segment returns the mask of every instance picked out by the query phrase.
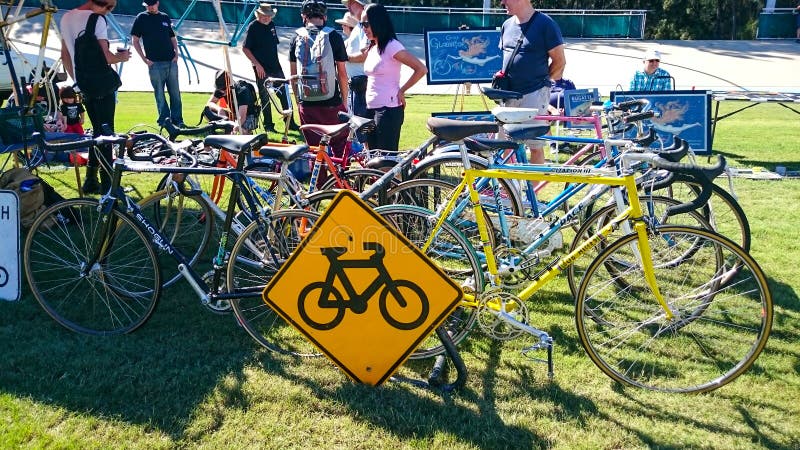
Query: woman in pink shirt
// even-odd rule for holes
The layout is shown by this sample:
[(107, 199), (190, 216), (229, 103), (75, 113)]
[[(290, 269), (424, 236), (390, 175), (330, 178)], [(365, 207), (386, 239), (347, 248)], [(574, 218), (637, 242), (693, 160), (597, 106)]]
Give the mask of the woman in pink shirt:
[[(361, 14), (361, 24), (371, 44), (364, 62), (364, 71), (368, 78), (367, 84), (366, 99), (369, 116), (375, 120), (378, 129), (368, 136), (369, 148), (398, 151), (400, 130), (404, 120), (405, 92), (426, 74), (427, 70), (423, 63), (408, 52), (398, 40), (391, 21), (385, 7), (379, 4), (369, 4)], [(414, 70), (411, 76), (401, 87), (400, 78), (402, 64)]]

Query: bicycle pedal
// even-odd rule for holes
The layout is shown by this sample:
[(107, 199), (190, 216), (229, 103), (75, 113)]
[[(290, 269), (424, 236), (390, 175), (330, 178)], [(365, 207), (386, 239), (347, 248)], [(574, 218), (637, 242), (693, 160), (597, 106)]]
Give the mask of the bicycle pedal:
[[(554, 376), (553, 352), (552, 354), (553, 346), (552, 342), (546, 342), (542, 341), (522, 349), (521, 354), (532, 362), (535, 362), (547, 364), (548, 370), (548, 377), (551, 381)], [(546, 358), (538, 358), (531, 353), (542, 350), (546, 351)]]

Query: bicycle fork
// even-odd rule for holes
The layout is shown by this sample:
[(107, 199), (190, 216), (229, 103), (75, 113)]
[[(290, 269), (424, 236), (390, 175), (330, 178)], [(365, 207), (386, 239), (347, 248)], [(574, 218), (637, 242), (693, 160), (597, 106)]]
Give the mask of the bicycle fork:
[(660, 290), (656, 279), (652, 249), (648, 237), (648, 227), (643, 217), (643, 213), (639, 199), (634, 177), (626, 177), (625, 189), (627, 194), (630, 211), (630, 218), (633, 222), (633, 229), (637, 236), (637, 242), (632, 249), (637, 257), (642, 270), (645, 281), (649, 288), (664, 311), (668, 321), (671, 321), (676, 317), (666, 301)]

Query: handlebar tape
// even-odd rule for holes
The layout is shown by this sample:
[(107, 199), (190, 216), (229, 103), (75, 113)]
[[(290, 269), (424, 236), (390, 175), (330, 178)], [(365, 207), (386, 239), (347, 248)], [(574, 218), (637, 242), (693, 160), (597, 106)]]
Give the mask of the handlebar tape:
[(689, 164), (671, 162), (659, 157), (653, 158), (653, 165), (677, 174), (689, 176), (701, 185), (701, 191), (697, 198), (688, 202), (670, 207), (666, 211), (667, 216), (671, 216), (692, 211), (706, 204), (712, 194), (712, 190), (713, 180), (725, 170), (726, 165), (726, 161), (724, 157), (720, 155), (716, 165), (709, 167), (701, 167)]
[(639, 108), (650, 103), (647, 99), (634, 99), (636, 100), (631, 100), (618, 103), (615, 105), (613, 105), (613, 108), (622, 111), (628, 111), (632, 109)]
[(622, 119), (624, 123), (631, 123), (635, 122), (654, 117), (655, 113), (653, 110), (638, 113), (634, 113), (623, 117)]
[(30, 138), (46, 151), (52, 151), (56, 152), (77, 150), (92, 146), (120, 144), (124, 144), (128, 137), (124, 135), (98, 136), (94, 138), (70, 142), (58, 143), (48, 143), (45, 139), (44, 133), (36, 132)]

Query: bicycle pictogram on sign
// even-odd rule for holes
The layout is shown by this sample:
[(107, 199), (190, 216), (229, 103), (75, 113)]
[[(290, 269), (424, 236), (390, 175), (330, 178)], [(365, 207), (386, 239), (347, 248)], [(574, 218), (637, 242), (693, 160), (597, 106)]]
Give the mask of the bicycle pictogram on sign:
[(341, 191), (287, 261), (264, 289), (263, 298), (270, 308), (306, 337), (355, 381), (377, 386), (388, 379), (409, 356), (457, 306), (463, 292), (441, 269), (390, 223), (350, 191)]
[[(363, 314), (367, 309), (370, 298), (380, 290), (379, 306), (382, 317), (393, 327), (402, 330), (411, 330), (420, 326), (428, 318), (429, 304), (427, 296), (423, 290), (413, 282), (403, 279), (393, 280), (383, 262), (386, 250), (379, 242), (363, 242), (363, 249), (375, 252), (367, 259), (341, 259), (347, 252), (347, 247), (326, 247), (321, 249), (322, 254), (329, 260), (330, 264), (325, 281), (312, 282), (302, 290), (298, 299), (298, 311), (305, 323), (318, 330), (330, 330), (342, 322), (348, 309), (357, 314)], [(361, 293), (357, 292), (346, 272), (346, 268), (371, 268), (377, 270), (378, 275)], [(320, 313), (318, 318), (311, 318), (307, 304), (314, 304)], [(334, 284), (337, 278), (344, 290), (345, 298)]]

